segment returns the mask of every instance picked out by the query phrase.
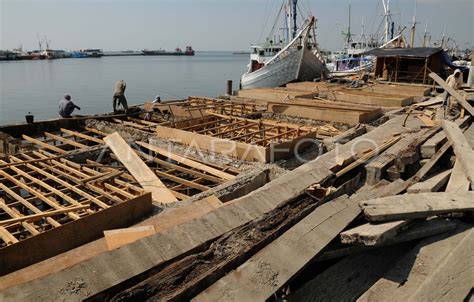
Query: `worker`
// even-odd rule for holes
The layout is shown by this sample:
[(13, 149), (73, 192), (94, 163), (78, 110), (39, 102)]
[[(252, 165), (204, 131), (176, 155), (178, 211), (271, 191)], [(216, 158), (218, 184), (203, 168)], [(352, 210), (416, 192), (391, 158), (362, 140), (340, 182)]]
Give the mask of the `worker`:
[(73, 103), (71, 100), (71, 96), (70, 95), (66, 95), (60, 100), (59, 105), (59, 115), (64, 118), (71, 118), (71, 115), (75, 109), (81, 110), (81, 108)]
[(117, 100), (119, 105), (120, 103), (127, 114), (128, 111), (128, 106), (127, 101), (125, 97), (125, 94), (126, 84), (124, 80), (118, 80), (115, 85), (115, 89), (113, 97), (113, 111), (117, 113)]
[[(455, 90), (458, 90), (463, 84), (463, 79), (462, 72), (458, 69), (456, 69), (454, 73), (447, 78), (446, 82), (448, 86)], [(449, 92), (445, 91), (443, 105), (446, 109), (446, 107), (450, 110), (452, 109), (454, 105), (450, 97), (450, 96)]]
[(153, 101), (153, 103), (161, 103), (161, 98), (158, 94)]
[[(151, 120), (153, 112), (154, 112), (154, 108), (152, 107), (151, 106), (151, 110), (147, 112), (144, 118), (144, 119), (148, 121)], [(152, 100), (152, 104), (159, 104), (161, 103), (161, 99), (160, 95), (157, 95), (153, 101)]]

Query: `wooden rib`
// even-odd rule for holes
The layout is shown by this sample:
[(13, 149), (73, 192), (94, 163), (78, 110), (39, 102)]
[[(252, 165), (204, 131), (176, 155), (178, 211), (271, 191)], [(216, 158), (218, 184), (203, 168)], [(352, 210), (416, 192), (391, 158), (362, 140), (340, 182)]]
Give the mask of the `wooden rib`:
[(99, 144), (103, 144), (103, 142), (102, 140), (92, 136), (87, 135), (83, 133), (81, 133), (74, 131), (62, 128), (61, 127), (61, 132), (74, 136), (88, 140)]
[[(20, 181), (1, 170), (0, 169), (0, 174), (2, 175), (10, 181), (14, 183), (20, 187), (52, 207), (59, 210), (65, 208), (61, 206), (54, 200), (52, 200), (47, 197), (43, 196), (43, 194), (34, 189), (33, 189), (29, 186), (24, 184)], [(72, 219), (79, 219), (80, 217), (76, 214), (72, 213), (68, 213), (68, 216)]]
[(154, 172), (160, 177), (168, 179), (180, 184), (182, 184), (188, 187), (196, 189), (202, 191), (206, 191), (210, 188), (208, 187), (203, 185), (197, 184), (191, 181), (189, 181), (173, 175), (153, 169)]
[(44, 132), (44, 135), (53, 139), (61, 142), (68, 145), (82, 149), (86, 149), (91, 147), (88, 146), (75, 141), (62, 137), (48, 132)]
[[(17, 218), (16, 219), (24, 217), (23, 215), (14, 208), (10, 208), (6, 203), (4, 199), (0, 198), (0, 208), (1, 208), (9, 215), (13, 218)], [(35, 226), (27, 222), (23, 222), (22, 225), (30, 234), (35, 235), (39, 234), (39, 231), (36, 230)], [(0, 224), (4, 222), (5, 220), (4, 221), (0, 221)]]
[(200, 173), (202, 172), (191, 170), (186, 168), (160, 159), (149, 155), (141, 151), (136, 150), (134, 151), (146, 160), (151, 161), (152, 161), (164, 167), (170, 168), (187, 174), (196, 177), (201, 177), (207, 179), (207, 180), (212, 182), (218, 184), (223, 182), (223, 179), (211, 175)]
[[(88, 200), (93, 203), (94, 203), (101, 208), (106, 209), (111, 207), (90, 194), (86, 192), (85, 192), (78, 188), (70, 185), (70, 184), (51, 174), (33, 165), (27, 163), (27, 167), (48, 178), (65, 187), (70, 189), (72, 191)], [(42, 165), (43, 169), (50, 169), (51, 167), (45, 164), (41, 163), (40, 164)]]
[[(71, 171), (82, 174), (82, 179), (79, 179), (62, 171), (55, 169), (54, 172), (59, 174), (65, 177), (78, 184), (83, 185), (88, 189), (106, 197), (111, 200), (117, 203), (123, 202), (123, 200), (118, 197), (112, 195), (108, 193), (95, 184), (86, 183), (85, 185), (82, 180), (89, 177), (89, 176), (79, 171), (75, 171), (74, 169), (70, 169), (70, 166), (59, 162), (59, 166), (64, 169), (68, 169)], [(102, 175), (100, 172), (84, 167), (83, 170), (90, 173), (95, 174)], [(71, 164), (72, 162), (65, 160), (67, 163)], [(121, 194), (124, 196), (128, 197), (128, 195)], [(118, 170), (113, 170), (116, 171)], [(137, 196), (132, 196), (135, 197)]]
[(78, 211), (87, 209), (90, 206), (86, 205), (82, 205), (80, 206), (76, 206), (59, 210), (45, 211), (41, 213), (19, 217), (14, 218), (6, 220), (0, 221), (0, 226), (7, 226), (14, 223), (27, 221), (32, 222), (51, 216), (57, 215), (60, 214), (64, 214), (68, 212)]
[(85, 129), (90, 132), (94, 133), (101, 136), (107, 136), (108, 134), (98, 130), (94, 128), (86, 127)]
[(239, 125), (242, 125), (243, 122), (241, 121), (238, 121), (228, 124), (221, 125), (210, 128), (197, 131), (197, 133), (201, 133), (207, 131), (212, 131), (219, 130), (223, 128), (226, 128)]
[[(13, 191), (5, 185), (1, 183), (0, 184), (0, 188), (5, 191), (8, 195), (12, 197), (23, 205), (31, 211), (37, 214), (42, 213), (42, 211), (40, 210), (28, 201)], [(54, 219), (52, 218), (47, 218), (47, 222), (53, 226), (54, 227), (58, 227), (62, 225)]]
[[(119, 179), (115, 179), (116, 183), (123, 186), (135, 191), (139, 194), (143, 194), (144, 190), (140, 188), (131, 184), (131, 183), (126, 182)], [(185, 199), (189, 198), (189, 196), (173, 190), (171, 190), (174, 195), (181, 200), (185, 200)], [(116, 171), (112, 168), (111, 168), (104, 166), (100, 167), (99, 163), (98, 167), (103, 170), (108, 172), (112, 171)], [(122, 176), (130, 180), (131, 181), (135, 182), (135, 179), (130, 175), (126, 173), (125, 172)], [(94, 162), (90, 160), (86, 160), (89, 162)]]
[(15, 167), (12, 167), (12, 170), (16, 172), (17, 174), (29, 179), (30, 180), (34, 183), (47, 190), (54, 193), (65, 200), (69, 203), (77, 206), (80, 205), (76, 200), (64, 193), (49, 185), (41, 180), (38, 179), (30, 175), (24, 171)]
[(0, 236), (4, 242), (8, 245), (10, 245), (19, 242), (18, 239), (17, 239), (3, 227), (0, 226)]
[(43, 142), (39, 140), (32, 138), (26, 135), (22, 135), (22, 138), (30, 142), (47, 149), (61, 154), (66, 154), (67, 152), (67, 151)]
[(278, 126), (273, 126), (273, 127), (265, 129), (265, 128), (254, 132), (250, 132), (246, 134), (238, 136), (232, 138), (232, 140), (239, 140), (246, 137), (250, 137), (250, 138), (257, 134), (261, 133), (265, 134), (265, 132), (269, 131), (269, 130), (278, 128)]
[[(160, 171), (155, 168), (151, 169), (160, 177), (165, 179), (170, 180), (176, 183), (187, 185), (187, 186), (192, 187), (201, 191), (205, 191), (209, 189), (210, 188), (205, 186), (199, 185), (197, 185), (192, 182), (174, 175), (169, 174)], [(154, 161), (159, 160), (145, 154), (140, 154), (146, 159), (150, 159), (148, 160)], [(116, 158), (113, 154), (111, 158)], [(188, 173), (188, 171), (182, 173)], [(139, 152), (135, 150), (137, 153)]]
[(253, 143), (258, 144), (260, 144), (264, 142), (269, 140), (273, 140), (280, 137), (285, 136), (290, 133), (297, 131), (297, 129), (293, 129), (279, 134), (258, 140)]

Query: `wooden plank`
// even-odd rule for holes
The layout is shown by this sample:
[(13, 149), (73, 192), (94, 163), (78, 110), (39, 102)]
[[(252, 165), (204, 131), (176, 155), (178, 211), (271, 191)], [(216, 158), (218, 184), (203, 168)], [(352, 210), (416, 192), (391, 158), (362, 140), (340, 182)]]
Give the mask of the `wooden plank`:
[(343, 232), (340, 235), (342, 243), (347, 244), (362, 244), (371, 246), (374, 245), (380, 245), (385, 241), (392, 238), (409, 226), (410, 222), (411, 221), (405, 220), (401, 221), (397, 221), (379, 224), (364, 224), (362, 225)]
[(339, 177), (350, 171), (360, 165), (364, 163), (370, 159), (374, 156), (379, 154), (387, 149), (391, 146), (398, 142), (401, 138), (402, 137), (398, 136), (390, 139), (386, 142), (367, 153), (363, 155), (355, 161), (346, 167), (336, 173), (336, 176)]
[(374, 185), (382, 180), (382, 176), (389, 166), (400, 162), (404, 164), (401, 154), (410, 154), (421, 144), (431, 136), (434, 132), (439, 130), (434, 129), (428, 130), (430, 129), (423, 130), (423, 129), (415, 133), (409, 133), (403, 136), (400, 141), (395, 144), (379, 155), (365, 166), (367, 173), (367, 184)]
[(164, 149), (143, 142), (137, 141), (136, 143), (139, 145), (159, 154), (176, 161), (187, 166), (206, 172), (210, 174), (227, 180), (234, 179), (235, 176), (211, 167), (207, 166), (203, 164), (187, 158), (176, 154)]
[[(224, 300), (247, 301), (263, 301), (267, 299), (301, 269), (351, 222), (359, 215), (360, 210), (349, 201), (345, 195), (337, 200), (324, 204), (316, 209), (304, 219), (256, 254), (237, 269), (219, 280), (196, 297), (193, 301), (219, 301)], [(298, 255), (296, 258), (288, 255)]]
[(144, 189), (147, 192), (152, 193), (153, 200), (164, 203), (177, 202), (176, 198), (164, 184), (160, 180), (156, 175), (141, 159), (126, 142), (117, 132), (104, 137), (104, 141), (130, 173)]
[(436, 192), (440, 190), (448, 181), (451, 175), (452, 171), (452, 169), (451, 169), (444, 171), (435, 175), (428, 179), (422, 182), (419, 182), (415, 184), (407, 189), (407, 193), (419, 193)]
[(451, 232), (424, 239), (399, 261), (367, 291), (356, 301), (385, 301), (389, 296), (391, 301), (462, 301), (468, 294), (474, 283), (474, 276), (472, 272), (474, 260), (474, 254), (472, 250), (474, 246), (474, 229), (468, 225)]
[(335, 249), (330, 249), (319, 255), (311, 262), (319, 262), (342, 257), (353, 254), (367, 251), (378, 247), (397, 244), (410, 241), (424, 238), (444, 233), (455, 229), (459, 224), (457, 221), (449, 220), (442, 218), (434, 218), (436, 219), (425, 220), (413, 222), (406, 230), (403, 230), (392, 238), (380, 241), (374, 244), (366, 245), (364, 241), (358, 240), (353, 241), (353, 243), (358, 245), (342, 245), (341, 248), (339, 244)]
[(222, 203), (216, 196), (212, 195), (208, 197), (179, 208), (172, 209), (163, 213), (158, 215), (153, 224), (157, 232), (162, 232), (178, 225), (180, 225), (202, 216), (216, 209), (222, 205)]
[(361, 202), (360, 205), (363, 209), (364, 215), (369, 221), (374, 222), (394, 221), (398, 220), (409, 219), (424, 218), (436, 215), (457, 212), (470, 212), (474, 211), (474, 192), (464, 192), (452, 193), (439, 192), (435, 193), (407, 194), (376, 199)]
[(266, 154), (267, 148), (259, 146), (247, 144), (242, 142), (234, 141), (227, 139), (223, 139), (190, 132), (179, 129), (175, 129), (161, 126), (157, 126), (156, 133), (158, 137), (171, 140), (179, 143), (193, 147), (199, 150), (204, 150), (237, 158), (244, 160), (266, 162), (270, 161)]
[(467, 100), (456, 91), (452, 88), (441, 78), (435, 73), (430, 73), (429, 76), (435, 81), (452, 96), (459, 102), (461, 106), (465, 108), (473, 117), (474, 115), (474, 109), (467, 101)]
[(447, 185), (445, 192), (451, 192), (468, 191), (470, 187), (470, 183), (465, 174), (461, 163), (457, 160), (456, 161), (454, 167), (452, 171), (451, 176)]
[(136, 227), (132, 227), (123, 229), (107, 230), (103, 232), (107, 246), (109, 251), (120, 247), (134, 242), (138, 240), (152, 235), (156, 233), (154, 226), (138, 226)]
[(464, 171), (467, 178), (470, 182), (472, 187), (474, 187), (474, 152), (469, 143), (466, 139), (462, 132), (456, 124), (452, 122), (444, 120), (442, 124), (444, 130), (448, 139), (452, 145), (457, 158), (462, 165)]

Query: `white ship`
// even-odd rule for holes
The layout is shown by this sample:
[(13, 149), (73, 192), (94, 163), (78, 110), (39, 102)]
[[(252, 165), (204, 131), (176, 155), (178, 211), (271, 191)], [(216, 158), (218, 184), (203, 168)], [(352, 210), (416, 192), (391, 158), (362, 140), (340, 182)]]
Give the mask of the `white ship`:
[(247, 72), (241, 76), (241, 88), (246, 89), (268, 87), (278, 87), (294, 81), (309, 81), (326, 76), (328, 72), (323, 59), (318, 48), (315, 35), (315, 18), (311, 17), (305, 21), (299, 29), (296, 23), (297, 0), (284, 0), (276, 21), (277, 23), (283, 10), (286, 14), (283, 39), (276, 41), (276, 34), (272, 40), (276, 23), (266, 42), (262, 45), (253, 45)]

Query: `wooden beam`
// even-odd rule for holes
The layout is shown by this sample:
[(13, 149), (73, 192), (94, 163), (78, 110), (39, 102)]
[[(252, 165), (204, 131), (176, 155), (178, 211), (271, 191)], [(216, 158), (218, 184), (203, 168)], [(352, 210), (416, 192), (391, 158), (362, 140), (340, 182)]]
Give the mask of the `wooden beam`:
[(150, 150), (161, 155), (176, 161), (187, 166), (203, 171), (226, 180), (234, 179), (235, 176), (219, 170), (205, 165), (188, 158), (181, 156), (164, 149), (143, 142), (137, 141), (137, 144)]
[(446, 135), (453, 146), (454, 151), (458, 160), (459, 160), (462, 165), (464, 171), (467, 178), (470, 182), (472, 187), (474, 187), (474, 152), (466, 138), (462, 132), (456, 124), (452, 122), (444, 120), (442, 124), (443, 128), (446, 133)]
[(470, 187), (470, 183), (466, 176), (461, 163), (457, 160), (456, 161), (454, 167), (452, 171), (451, 176), (447, 185), (445, 192), (451, 192), (468, 191)]
[(474, 109), (467, 101), (467, 100), (456, 91), (452, 88), (441, 78), (435, 73), (430, 73), (429, 76), (435, 81), (452, 96), (460, 103), (462, 107), (464, 107), (466, 111), (468, 111), (473, 117), (474, 115)]
[(415, 184), (407, 189), (407, 193), (421, 193), (436, 192), (440, 190), (448, 181), (451, 175), (452, 171), (452, 169), (448, 169), (450, 170), (447, 170), (437, 174), (422, 182), (419, 182)]
[(161, 181), (156, 175), (141, 159), (126, 142), (117, 132), (109, 135), (104, 138), (105, 142), (120, 161), (144, 189), (147, 192), (151, 192), (154, 200), (158, 202), (167, 203), (176, 202), (178, 201), (174, 195), (170, 191)]
[(378, 222), (402, 220), (408, 219), (425, 218), (436, 215), (442, 214), (464, 212), (474, 212), (474, 192), (464, 192), (452, 193), (438, 192), (436, 193), (429, 193), (409, 194), (394, 196), (371, 200), (361, 202), (360, 204), (367, 219), (372, 222)]
[(362, 244), (370, 246), (377, 245), (381, 244), (387, 240), (392, 238), (405, 229), (409, 226), (411, 222), (407, 220), (397, 221), (385, 223), (377, 224), (364, 224), (360, 226), (345, 231), (340, 234), (342, 244)]
[(34, 222), (41, 219), (52, 216), (60, 214), (66, 214), (64, 213), (74, 212), (87, 209), (91, 206), (88, 205), (83, 205), (79, 206), (75, 206), (66, 208), (59, 210), (45, 211), (41, 213), (29, 215), (25, 215), (20, 217), (16, 217), (11, 219), (3, 220), (0, 221), (0, 226), (7, 226), (14, 223), (27, 221), (28, 222)]

